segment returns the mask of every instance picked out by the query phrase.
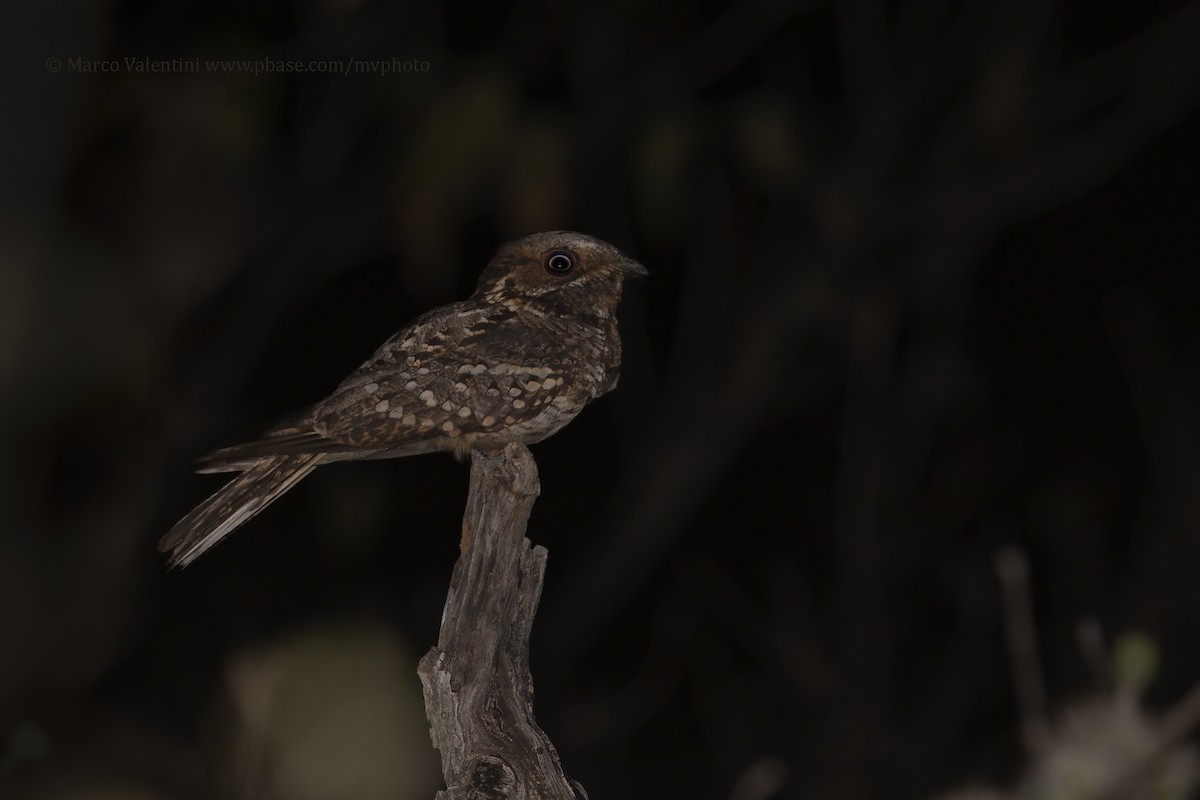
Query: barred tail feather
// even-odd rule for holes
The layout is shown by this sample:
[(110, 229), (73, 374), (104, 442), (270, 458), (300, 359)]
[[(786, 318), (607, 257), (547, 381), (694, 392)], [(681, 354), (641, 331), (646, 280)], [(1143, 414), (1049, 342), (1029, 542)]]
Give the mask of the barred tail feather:
[(252, 518), (295, 485), (320, 464), (323, 458), (321, 453), (267, 457), (256, 462), (176, 523), (158, 544), (159, 551), (169, 553), (168, 564), (172, 567), (185, 567), (228, 534)]

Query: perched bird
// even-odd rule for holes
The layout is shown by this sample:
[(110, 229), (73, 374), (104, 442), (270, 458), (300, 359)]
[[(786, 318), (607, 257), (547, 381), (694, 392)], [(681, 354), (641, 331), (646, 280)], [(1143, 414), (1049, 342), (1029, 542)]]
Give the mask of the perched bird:
[(159, 542), (171, 566), (185, 566), (269, 505), (318, 466), (335, 461), (399, 457), (435, 451), (501, 450), (508, 442), (536, 443), (559, 431), (593, 399), (615, 388), (622, 353), (615, 313), (625, 277), (647, 274), (642, 266), (605, 241), (571, 231), (538, 233), (502, 246), (484, 270), (471, 298), (429, 311), (385, 342), (374, 355), (300, 419), (276, 426), (257, 440), (215, 451), (200, 460), (199, 472), (240, 471), (238, 476), (180, 520)]

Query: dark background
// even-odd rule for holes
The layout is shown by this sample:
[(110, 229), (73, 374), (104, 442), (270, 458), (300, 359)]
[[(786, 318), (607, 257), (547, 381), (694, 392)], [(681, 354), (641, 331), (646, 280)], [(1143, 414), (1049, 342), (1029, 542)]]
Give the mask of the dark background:
[[(970, 782), (1013, 783), (1025, 764), (994, 556), (1006, 544), (1027, 554), (1047, 696), (1056, 712), (1104, 689), (1075, 636), (1081, 619), (1097, 622), (1107, 646), (1126, 630), (1159, 662), (1143, 701), (1153, 715), (1172, 707), (1200, 678), (1200, 354), (1198, 250), (1200, 11), (1195, 3), (866, 0), (637, 5), (567, 9), (531, 2), (413, 8), (369, 0), (66, 3), (5, 9), (3, 216), (0, 223), (0, 796), (22, 798), (431, 798), (438, 779), (420, 708), (415, 659), (434, 642), (466, 492), (467, 468), (443, 456), (325, 468), (190, 569), (168, 574), (153, 545), (175, 520), (221, 484), (189, 467), (206, 449), (246, 438), (325, 394), (391, 333), (427, 308), (463, 297), (499, 243), (540, 229), (575, 228), (614, 241), (653, 272), (628, 288), (621, 312), (626, 356), (621, 387), (535, 451), (543, 480), (529, 535), (551, 553), (532, 654), (539, 718), (592, 798), (918, 798)], [(413, 71), (388, 74), (135, 73), (123, 58), (416, 61)], [(70, 59), (117, 59), (115, 74), (81, 74)]]

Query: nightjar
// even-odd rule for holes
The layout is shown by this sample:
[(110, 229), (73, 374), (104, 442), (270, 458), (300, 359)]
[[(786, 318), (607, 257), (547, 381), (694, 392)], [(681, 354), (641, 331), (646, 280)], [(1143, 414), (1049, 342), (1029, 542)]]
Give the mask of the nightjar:
[(178, 522), (161, 540), (159, 550), (168, 553), (170, 566), (185, 566), (269, 505), (318, 466), (335, 461), (400, 457), (435, 451), (496, 450), (510, 442), (537, 443), (563, 428), (593, 399), (615, 388), (622, 352), (615, 313), (626, 277), (646, 274), (644, 267), (604, 241), (574, 232), (556, 231), (532, 235), (502, 246), (483, 272), (471, 298), (432, 310), (390, 338), (334, 391), (299, 420), (279, 425), (256, 440), (215, 451), (199, 460), (198, 472), (236, 472), (240, 474)]

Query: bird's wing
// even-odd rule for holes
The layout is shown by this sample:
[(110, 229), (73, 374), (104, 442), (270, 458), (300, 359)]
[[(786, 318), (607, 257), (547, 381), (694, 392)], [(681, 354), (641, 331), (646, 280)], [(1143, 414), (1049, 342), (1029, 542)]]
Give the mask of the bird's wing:
[(522, 325), (514, 313), (503, 307), (485, 306), (468, 301), (433, 311), (394, 337), (313, 411), (313, 429), (326, 438), (361, 449), (381, 448), (391, 452), (394, 447), (438, 441), (448, 448), (447, 440), (472, 433), (493, 433), (536, 417), (571, 378), (571, 357), (551, 334)]
[(199, 472), (246, 471), (261, 459), (284, 455), (328, 454), (335, 458), (369, 457), (384, 452), (390, 455), (414, 454), (448, 447), (447, 441), (466, 434), (496, 432), (532, 419), (570, 381), (574, 356), (558, 346), (552, 331), (532, 340), (529, 328), (518, 324), (513, 313), (503, 308), (487, 307), (467, 301), (433, 310), (393, 336), (310, 412), (271, 429), (258, 439), (217, 450), (197, 461)]

